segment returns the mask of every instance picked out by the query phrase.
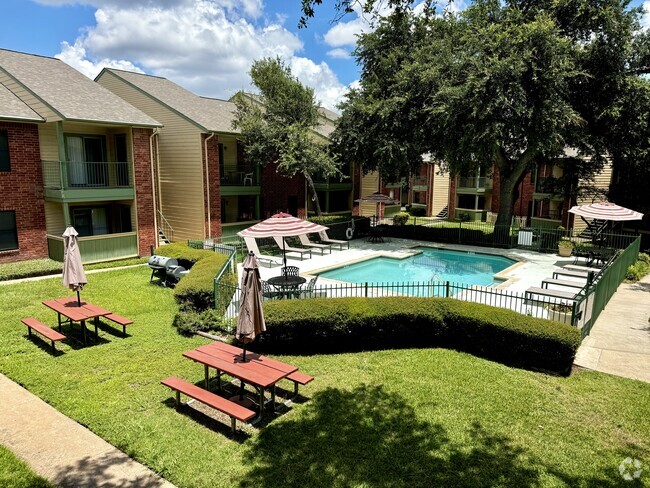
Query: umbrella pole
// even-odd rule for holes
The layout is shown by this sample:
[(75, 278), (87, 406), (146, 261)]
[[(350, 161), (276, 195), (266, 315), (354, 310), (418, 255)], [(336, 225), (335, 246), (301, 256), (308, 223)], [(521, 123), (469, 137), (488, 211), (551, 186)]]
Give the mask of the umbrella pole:
[(287, 262), (286, 257), (285, 242), (285, 238), (284, 236), (282, 237), (283, 243), (283, 256), (284, 270), (283, 272), (286, 278), (286, 272)]
[(78, 306), (81, 307), (80, 294), (80, 292), (78, 288), (77, 287), (76, 293), (77, 291), (77, 296)]

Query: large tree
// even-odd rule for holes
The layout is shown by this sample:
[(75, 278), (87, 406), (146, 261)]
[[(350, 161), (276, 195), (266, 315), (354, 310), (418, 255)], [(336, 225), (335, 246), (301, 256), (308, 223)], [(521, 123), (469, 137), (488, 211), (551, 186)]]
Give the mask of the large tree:
[(359, 89), (351, 91), (343, 105), (343, 115), (335, 136), (338, 150), (362, 164), (366, 170), (377, 169), (392, 178), (410, 172), (421, 163), (420, 154), (429, 153), (446, 165), (452, 173), (470, 173), (480, 168), (495, 168), (499, 175), (500, 206), (497, 225), (509, 227), (519, 184), (537, 162), (557, 159), (567, 147), (577, 149), (581, 157), (589, 158), (592, 171), (600, 169), (609, 142), (608, 133), (616, 99), (627, 89), (629, 78), (637, 78), (644, 66), (642, 50), (645, 41), (638, 29), (639, 10), (626, 8), (629, 2), (617, 0), (572, 0), (522, 1), (477, 0), (459, 14), (436, 12), (428, 6), (416, 14), (407, 2), (396, 5), (390, 15), (380, 20), (375, 31), (360, 37), (355, 54), (362, 69)]
[(328, 142), (316, 130), (319, 125), (319, 106), (314, 97), (314, 90), (303, 85), (291, 73), (290, 68), (279, 59), (267, 58), (253, 62), (250, 73), (254, 85), (260, 92), (253, 96), (240, 91), (232, 98), (237, 108), (233, 126), (240, 130), (247, 157), (252, 161), (258, 162), (263, 165), (276, 164), (278, 171), (290, 177), (300, 174), (304, 175), (317, 215), (321, 215), (320, 203), (313, 182), (313, 175), (320, 174), (329, 177), (340, 174), (336, 159), (331, 155)]

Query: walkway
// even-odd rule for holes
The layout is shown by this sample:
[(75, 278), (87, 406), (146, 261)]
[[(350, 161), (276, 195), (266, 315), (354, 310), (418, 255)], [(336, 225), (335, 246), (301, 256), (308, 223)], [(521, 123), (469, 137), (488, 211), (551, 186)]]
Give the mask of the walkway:
[(650, 382), (650, 274), (637, 283), (621, 285), (595, 323), (590, 335), (585, 338), (576, 356), (575, 364), (582, 367), (619, 376)]
[(0, 417), (0, 443), (6, 446), (29, 465), (39, 475), (45, 478), (58, 487), (105, 487), (174, 488), (174, 486), (79, 424), (61, 413), (0, 373), (0, 394), (2, 410)]

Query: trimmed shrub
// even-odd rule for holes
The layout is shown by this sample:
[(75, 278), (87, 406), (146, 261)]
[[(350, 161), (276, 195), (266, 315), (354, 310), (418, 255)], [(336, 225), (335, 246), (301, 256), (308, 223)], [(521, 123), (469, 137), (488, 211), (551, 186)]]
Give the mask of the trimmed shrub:
[(634, 264), (629, 266), (626, 273), (626, 280), (634, 282), (638, 281), (646, 275), (650, 273), (650, 256), (645, 253), (638, 253), (637, 260)]
[[(216, 253), (210, 250), (194, 249), (180, 243), (175, 243), (159, 247), (154, 254), (176, 258), (182, 266), (191, 269), (190, 273), (179, 281), (174, 290), (174, 296), (179, 305), (179, 311), (174, 320), (174, 325), (181, 333), (190, 334), (199, 330), (212, 330), (222, 322), (214, 317), (223, 317), (225, 310), (221, 308), (215, 311), (215, 300), (214, 279), (227, 263), (228, 258), (225, 254)], [(221, 282), (230, 283), (233, 287), (219, 287), (219, 304), (229, 303), (232, 297), (237, 280), (236, 274), (227, 269), (221, 277)]]
[(408, 221), (410, 217), (408, 213), (404, 212), (399, 212), (394, 215), (393, 216), (393, 224), (396, 225), (405, 225)]
[(426, 216), (426, 207), (415, 206), (411, 206), (409, 210), (410, 215), (414, 217), (422, 217)]
[(303, 353), (336, 352), (409, 347), (448, 347), (513, 366), (568, 374), (580, 341), (580, 333), (576, 328), (542, 319), (524, 316), (512, 311), (483, 305), (442, 298), (388, 297), (384, 298), (350, 298), (271, 301), (265, 303), (267, 333), (260, 335), (260, 348), (291, 353), (298, 351)]
[(338, 223), (349, 222), (352, 217), (350, 214), (345, 215), (332, 215), (312, 216), (307, 219), (310, 221), (322, 225), (326, 226)]

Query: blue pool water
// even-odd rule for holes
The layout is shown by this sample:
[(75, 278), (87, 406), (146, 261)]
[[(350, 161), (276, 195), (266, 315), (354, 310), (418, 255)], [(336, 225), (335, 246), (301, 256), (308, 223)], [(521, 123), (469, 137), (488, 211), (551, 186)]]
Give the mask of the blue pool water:
[(433, 279), (437, 281), (449, 281), (456, 284), (489, 286), (494, 283), (493, 275), (513, 265), (517, 262), (504, 257), (484, 254), (445, 250), (426, 247), (417, 247), (422, 253), (403, 259), (396, 259), (384, 257), (379, 257), (333, 269), (319, 274), (321, 277), (339, 281), (361, 284), (364, 283), (429, 282)]

